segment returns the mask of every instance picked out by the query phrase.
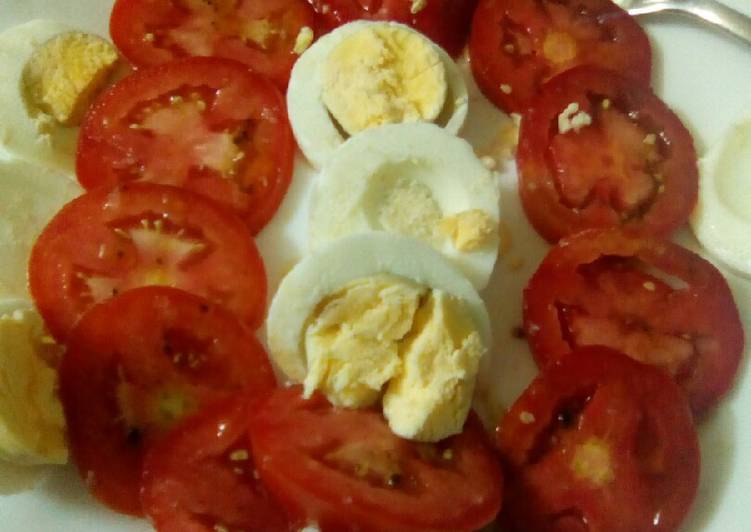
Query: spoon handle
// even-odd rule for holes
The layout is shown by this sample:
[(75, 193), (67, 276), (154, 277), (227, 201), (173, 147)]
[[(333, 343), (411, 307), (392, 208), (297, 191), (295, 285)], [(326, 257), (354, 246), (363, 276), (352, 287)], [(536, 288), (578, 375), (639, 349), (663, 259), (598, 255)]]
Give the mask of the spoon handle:
[(688, 4), (686, 10), (697, 17), (703, 19), (720, 27), (749, 44), (751, 44), (751, 17), (737, 11), (715, 0), (695, 0)]

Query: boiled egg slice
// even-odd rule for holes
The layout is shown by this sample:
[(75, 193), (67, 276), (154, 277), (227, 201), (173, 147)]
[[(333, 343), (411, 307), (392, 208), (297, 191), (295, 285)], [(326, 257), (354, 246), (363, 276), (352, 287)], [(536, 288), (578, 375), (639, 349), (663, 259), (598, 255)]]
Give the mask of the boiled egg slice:
[(282, 281), (270, 307), (267, 323), (267, 339), (273, 361), (291, 381), (303, 383), (306, 396), (318, 390), (336, 405), (353, 408), (368, 407), (381, 402), (384, 414), (392, 430), (400, 436), (421, 441), (437, 441), (461, 431), (470, 407), (480, 361), (490, 344), (489, 320), (483, 302), (469, 281), (440, 254), (428, 246), (412, 238), (381, 232), (373, 232), (340, 238), (299, 262)]
[(478, 290), (486, 285), (495, 264), (499, 245), (499, 189), (496, 177), (478, 158), (468, 143), (434, 124), (424, 123), (409, 123), (383, 126), (365, 131), (347, 140), (323, 166), (312, 197), (309, 230), (309, 242), (312, 250), (348, 234), (372, 231), (387, 231), (417, 238), (442, 253), (463, 272)]
[(467, 89), (460, 70), (448, 54), (422, 34), (404, 25), (392, 22), (357, 21), (342, 26), (323, 36), (302, 54), (293, 68), (287, 94), (287, 102), (291, 125), (299, 146), (306, 157), (318, 169), (347, 138), (370, 127), (392, 123), (423, 121), (433, 122), (455, 134), (461, 129), (467, 114)]
[(0, 459), (17, 464), (59, 464), (67, 462), (67, 448), (65, 442), (65, 425), (62, 406), (57, 396), (57, 373), (52, 365), (63, 352), (45, 333), (42, 319), (28, 300), (6, 299), (0, 301)]
[(729, 128), (718, 144), (713, 147), (700, 162), (700, 182), (697, 206), (690, 219), (690, 223), (697, 238), (706, 250), (739, 273), (751, 278), (751, 115)]
[(32, 247), (36, 239), (46, 225), (62, 206), (82, 193), (82, 188), (63, 173), (18, 159), (0, 159), (0, 231), (0, 297), (29, 298), (27, 278), (27, 265)]
[(118, 62), (118, 55), (113, 45), (98, 36), (80, 32), (64, 24), (49, 20), (37, 19), (9, 29), (0, 34), (0, 70), (3, 74), (3, 81), (0, 85), (0, 150), (9, 156), (36, 162), (70, 174), (74, 172), (74, 159), (79, 123), (91, 100), (107, 81)]

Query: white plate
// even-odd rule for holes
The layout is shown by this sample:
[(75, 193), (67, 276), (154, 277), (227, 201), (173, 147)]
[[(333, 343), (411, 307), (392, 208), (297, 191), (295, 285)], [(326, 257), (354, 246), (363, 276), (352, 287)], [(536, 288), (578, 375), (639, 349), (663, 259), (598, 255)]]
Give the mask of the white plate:
[[(718, 139), (723, 129), (741, 116), (751, 114), (751, 48), (714, 31), (685, 20), (660, 17), (643, 21), (652, 39), (655, 59), (654, 87), (692, 130), (699, 154)], [(747, 348), (735, 389), (700, 429), (703, 461), (701, 485), (697, 501), (684, 529), (688, 532), (738, 532), (749, 529), (751, 510), (747, 495), (751, 490), (751, 384)], [(507, 164), (501, 177), (504, 189), (501, 208), (512, 235), (510, 247), (500, 259), (490, 286), (483, 292), (495, 327), (493, 377), (483, 381), (494, 410), (510, 404), (535, 372), (524, 341), (512, 339), (510, 330), (521, 322), (521, 289), (543, 255), (547, 247), (528, 226), (517, 199), (513, 164)], [(72, 467), (25, 470), (3, 465), (0, 469), (0, 529), (4, 532), (102, 532), (132, 532), (152, 530), (146, 521), (119, 516), (92, 500)], [(307, 216), (306, 199), (313, 173), (299, 160), (293, 186), (273, 223), (258, 238), (269, 270), (271, 291), (304, 250), (304, 222)], [(47, 0), (0, 0), (0, 30), (34, 18), (52, 18), (106, 36), (111, 0), (75, 0), (51, 2)], [(751, 282), (726, 273), (739, 307), (747, 335), (751, 337)], [(494, 111), (476, 93), (470, 104), (470, 141), (480, 144), (488, 132), (477, 126)], [(751, 3), (747, 0), (723, 0), (728, 4), (751, 15)], [(692, 247), (697, 246), (686, 230), (679, 240)]]

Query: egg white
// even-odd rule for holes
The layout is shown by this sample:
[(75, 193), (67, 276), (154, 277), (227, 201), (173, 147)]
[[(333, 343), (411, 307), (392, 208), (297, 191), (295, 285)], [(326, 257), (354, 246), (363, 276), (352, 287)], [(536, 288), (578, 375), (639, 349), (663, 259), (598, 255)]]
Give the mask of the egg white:
[(466, 305), (485, 345), (491, 345), (490, 323), (484, 304), (470, 282), (437, 251), (415, 239), (382, 232), (373, 232), (348, 236), (333, 242), (300, 261), (282, 281), (272, 301), (267, 318), (266, 333), (272, 359), (285, 376), (294, 381), (302, 381), (306, 374), (306, 359), (301, 347), (306, 322), (320, 301), (333, 292), (352, 281), (383, 273), (399, 276), (431, 288), (440, 289), (462, 300)]
[(697, 206), (690, 219), (691, 226), (698, 240), (707, 251), (744, 276), (751, 277), (751, 114), (729, 128), (718, 144), (714, 146), (700, 162), (700, 190)]
[[(468, 143), (431, 123), (410, 123), (387, 125), (367, 130), (349, 139), (338, 149), (321, 170), (312, 198), (309, 228), (310, 246), (314, 250), (332, 240), (351, 234), (383, 229), (376, 214), (388, 191), (390, 180), (383, 179), (384, 175), (406, 177), (427, 187), (444, 217), (476, 208), (486, 213), (497, 228), (499, 221), (499, 191), (495, 176), (481, 163)], [(488, 242), (475, 250), (459, 252), (448, 237), (435, 243), (436, 249), (442, 253), (465, 274), (478, 290), (487, 284), (498, 254), (499, 239), (497, 230), (488, 238)]]
[[(298, 145), (310, 163), (317, 168), (321, 168), (333, 153), (346, 139), (323, 102), (322, 66), (333, 49), (348, 36), (370, 25), (386, 25), (398, 27), (421, 36), (423, 35), (409, 27), (395, 22), (380, 22), (356, 21), (339, 27), (323, 36), (302, 54), (293, 68), (287, 92), (287, 104), (291, 125)], [(468, 98), (466, 85), (459, 69), (450, 56), (441, 48), (431, 42), (440, 56), (446, 70), (447, 95), (444, 108), (436, 123), (456, 135), (463, 125), (467, 115), (467, 104)]]

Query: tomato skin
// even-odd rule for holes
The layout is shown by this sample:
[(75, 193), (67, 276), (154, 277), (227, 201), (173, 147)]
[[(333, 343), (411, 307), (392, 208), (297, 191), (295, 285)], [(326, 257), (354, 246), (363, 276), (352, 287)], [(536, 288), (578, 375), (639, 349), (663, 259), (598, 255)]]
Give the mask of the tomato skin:
[(144, 460), (142, 476), (141, 499), (146, 513), (159, 532), (213, 532), (217, 526), (261, 532), (278, 532), (291, 529), (284, 513), (270, 497), (254, 472), (253, 458), (250, 454), (250, 443), (247, 431), (250, 415), (255, 407), (255, 400), (242, 394), (213, 404), (183, 422), (149, 450)]
[[(646, 34), (633, 18), (609, 0), (582, 0), (573, 4), (551, 0), (480, 0), (473, 19), (469, 42), (469, 48), (473, 75), (483, 93), (500, 108), (507, 112), (523, 112), (533, 103), (541, 85), (559, 73), (580, 65), (592, 65), (612, 70), (636, 79), (645, 85), (649, 84), (652, 60), (650, 43)], [(502, 85), (508, 86), (504, 92)]]
[[(695, 413), (701, 415), (710, 409), (731, 387), (739, 366), (744, 344), (744, 335), (737, 308), (725, 279), (713, 265), (690, 251), (668, 241), (640, 238), (614, 230), (586, 231), (563, 240), (549, 252), (529, 282), (524, 292), (524, 326), (531, 349), (539, 366), (544, 367), (564, 357), (578, 345), (603, 344), (623, 351), (634, 358), (663, 367), (675, 378), (686, 394)], [(577, 339), (575, 334), (587, 332), (601, 336)], [(576, 317), (583, 319), (581, 328), (576, 326)], [(690, 350), (685, 354), (678, 351), (684, 346)]]
[(476, 418), (471, 418), (462, 434), (435, 444), (422, 444), (401, 439), (392, 433), (379, 412), (371, 410), (349, 410), (332, 407), (323, 396), (316, 394), (309, 401), (301, 398), (301, 387), (276, 390), (259, 409), (251, 422), (251, 440), (257, 467), (269, 491), (302, 523), (316, 522), (324, 531), (446, 531), (475, 530), (492, 521), (500, 508), (502, 476), (497, 462), (485, 440), (484, 432)]
[(394, 21), (409, 25), (427, 36), (442, 47), (451, 55), (457, 57), (465, 47), (473, 12), (478, 0), (429, 0), (423, 8), (414, 15), (411, 11), (412, 2), (405, 0), (308, 0), (326, 29), (330, 30), (354, 20)]
[[(210, 56), (236, 60), (245, 64), (253, 70), (272, 79), (280, 89), (286, 88), (291, 69), (298, 56), (293, 51), (297, 36), (303, 27), (316, 28), (314, 14), (304, 0), (240, 0), (236, 2), (213, 2), (201, 0), (186, 0), (179, 2), (168, 0), (117, 0), (111, 13), (109, 30), (113, 41), (123, 55), (136, 67), (154, 66), (190, 56)], [(271, 23), (268, 34), (263, 34), (266, 23)], [(254, 33), (265, 42), (254, 42)], [(257, 31), (252, 29), (252, 23), (256, 23)]]
[[(29, 262), (29, 285), (36, 305), (52, 335), (63, 342), (80, 317), (95, 303), (127, 289), (145, 285), (166, 284), (184, 289), (225, 305), (250, 327), (256, 328), (262, 323), (265, 312), (267, 282), (262, 258), (244, 224), (231, 213), (225, 213), (213, 203), (193, 193), (172, 187), (146, 184), (128, 184), (113, 190), (97, 189), (75, 199), (69, 203), (51, 220), (34, 245)], [(173, 243), (164, 251), (157, 240), (152, 249), (142, 248), (132, 232), (142, 230), (141, 220), (149, 221), (154, 233), (161, 234), (156, 223), (173, 224), (170, 233)], [(183, 256), (172, 258), (170, 246), (182, 243), (189, 248)], [(107, 286), (106, 293), (101, 293), (100, 285)], [(191, 252), (191, 242), (196, 242)]]
[(146, 287), (131, 290), (96, 306), (87, 312), (70, 335), (60, 369), (60, 396), (64, 409), (72, 458), (92, 492), (103, 502), (117, 511), (135, 515), (142, 513), (139, 497), (140, 473), (144, 453), (184, 416), (199, 410), (203, 406), (243, 390), (255, 398), (275, 387), (275, 378), (264, 349), (254, 336), (228, 311), (201, 298), (176, 289), (163, 287)]
[(675, 531), (685, 517), (696, 495), (700, 466), (699, 444), (689, 407), (680, 389), (661, 371), (604, 347), (595, 346), (582, 348), (545, 367), (503, 418), (498, 429), (498, 442), (505, 460), (508, 479), (507, 497), (501, 522), (511, 531), (561, 532), (578, 530), (594, 532)]
[[(188, 58), (139, 71), (121, 80), (102, 94), (89, 110), (82, 123), (77, 152), (76, 169), (79, 182), (88, 190), (101, 187), (112, 188), (121, 183), (144, 182), (177, 186), (194, 191), (235, 210), (255, 235), (267, 224), (279, 207), (291, 182), (294, 162), (295, 142), (288, 122), (284, 97), (273, 85), (238, 62), (219, 58)], [(191, 95), (202, 96), (192, 104)]]
[[(666, 236), (686, 222), (698, 199), (698, 177), (697, 158), (691, 135), (676, 115), (648, 88), (618, 75), (589, 67), (581, 67), (560, 75), (545, 85), (534, 105), (523, 115), (516, 158), (520, 176), (519, 187), (521, 200), (529, 221), (542, 236), (552, 243), (564, 236), (589, 228), (621, 227), (640, 234)], [(559, 115), (573, 102), (591, 115), (592, 124), (576, 132), (558, 134)], [(651, 145), (645, 140), (653, 136)]]

